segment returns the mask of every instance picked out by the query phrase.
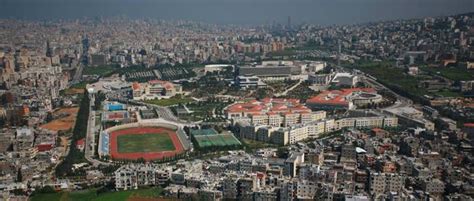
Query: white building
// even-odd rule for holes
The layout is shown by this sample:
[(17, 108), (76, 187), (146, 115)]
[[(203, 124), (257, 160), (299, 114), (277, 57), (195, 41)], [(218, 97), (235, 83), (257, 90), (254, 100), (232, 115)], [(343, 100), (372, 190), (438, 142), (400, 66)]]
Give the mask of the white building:
[(394, 127), (398, 126), (398, 118), (390, 116), (374, 116), (372, 117), (342, 118), (337, 120), (331, 119), (318, 119), (314, 121), (304, 123), (294, 124), (290, 126), (283, 127), (268, 125), (270, 124), (260, 125), (252, 124), (249, 122), (238, 122), (240, 130), (240, 137), (282, 145), (293, 144), (309, 138), (316, 138), (322, 134), (348, 128), (375, 128)]
[(356, 86), (357, 82), (359, 82), (359, 77), (356, 75), (355, 75), (348, 73), (336, 73), (336, 74), (332, 80), (331, 82), (334, 83), (339, 86)]
[(266, 85), (259, 77), (255, 76), (237, 76), (235, 82), (235, 84), (241, 88), (245, 89), (246, 88), (254, 88), (265, 87)]
[(326, 69), (327, 63), (325, 62), (319, 61), (315, 61), (313, 62), (309, 62), (311, 63), (307, 64), (306, 69), (310, 72), (318, 72), (324, 70), (325, 67)]
[(136, 189), (141, 186), (162, 185), (169, 181), (171, 169), (164, 167), (163, 168), (159, 166), (150, 164), (130, 164), (121, 167), (115, 171), (115, 181), (116, 189), (126, 190), (131, 189)]
[(169, 98), (178, 94), (182, 92), (182, 89), (180, 85), (177, 85), (167, 81), (155, 80), (153, 80), (146, 83), (138, 83), (136, 82), (132, 84), (132, 91), (133, 99), (136, 100), (149, 100), (154, 99)]
[(325, 86), (330, 84), (333, 76), (332, 74), (317, 74), (312, 73), (308, 74), (308, 81), (312, 84), (318, 85)]
[(235, 67), (234, 65), (226, 64), (208, 64), (210, 65), (205, 65), (204, 68), (205, 73), (212, 72), (220, 72), (225, 70), (229, 68), (231, 68), (233, 72)]

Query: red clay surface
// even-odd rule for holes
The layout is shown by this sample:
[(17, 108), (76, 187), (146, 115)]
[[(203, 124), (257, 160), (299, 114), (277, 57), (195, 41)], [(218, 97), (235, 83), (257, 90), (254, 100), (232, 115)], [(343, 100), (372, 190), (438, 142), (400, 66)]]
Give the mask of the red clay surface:
[[(183, 152), (184, 149), (175, 131), (166, 128), (156, 127), (138, 127), (136, 128), (129, 128), (116, 131), (110, 133), (110, 150), (111, 158), (115, 159), (119, 159), (136, 160), (140, 158), (143, 158), (148, 161), (159, 159), (161, 159), (164, 157), (170, 157)], [(123, 153), (119, 153), (118, 148), (117, 137), (121, 135), (146, 134), (150, 133), (167, 133), (171, 139), (175, 149), (174, 151), (151, 152)]]

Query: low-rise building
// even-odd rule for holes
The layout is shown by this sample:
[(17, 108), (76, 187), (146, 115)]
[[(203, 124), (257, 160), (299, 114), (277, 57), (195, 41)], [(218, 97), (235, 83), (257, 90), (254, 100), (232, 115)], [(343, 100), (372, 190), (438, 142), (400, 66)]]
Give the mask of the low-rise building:
[(177, 85), (172, 83), (168, 81), (157, 80), (153, 80), (146, 83), (140, 83), (136, 82), (132, 83), (132, 95), (134, 100), (146, 100), (155, 99), (168, 98), (176, 95), (182, 92), (182, 89), (180, 85)]
[(145, 164), (130, 164), (121, 167), (115, 171), (115, 185), (116, 189), (124, 190), (135, 189), (142, 186), (158, 185), (162, 185), (170, 180), (170, 170), (165, 167), (149, 164), (143, 165)]
[(324, 91), (317, 95), (307, 100), (306, 103), (310, 108), (315, 109), (353, 109), (357, 107), (361, 107), (366, 106), (373, 104), (377, 104), (383, 101), (382, 96), (376, 94), (375, 90), (371, 88), (350, 88), (352, 89), (332, 90), (328, 91)]

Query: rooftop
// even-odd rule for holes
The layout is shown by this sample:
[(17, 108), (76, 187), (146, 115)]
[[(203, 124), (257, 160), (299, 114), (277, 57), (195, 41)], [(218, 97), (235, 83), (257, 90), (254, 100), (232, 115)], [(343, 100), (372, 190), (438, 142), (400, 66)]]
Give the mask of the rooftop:
[(311, 112), (311, 110), (302, 104), (300, 102), (298, 99), (285, 99), (269, 98), (265, 98), (260, 101), (254, 99), (239, 103), (234, 104), (228, 107), (226, 110), (227, 113), (236, 113), (238, 112), (256, 114), (277, 114), (298, 113), (302, 113)]
[(347, 97), (351, 95), (352, 93), (357, 92), (362, 92), (373, 93), (376, 91), (372, 88), (349, 88), (351, 89), (332, 90), (324, 91), (322, 92), (318, 95), (311, 98), (307, 100), (307, 103), (314, 104), (322, 104), (341, 105), (348, 105), (348, 102)]

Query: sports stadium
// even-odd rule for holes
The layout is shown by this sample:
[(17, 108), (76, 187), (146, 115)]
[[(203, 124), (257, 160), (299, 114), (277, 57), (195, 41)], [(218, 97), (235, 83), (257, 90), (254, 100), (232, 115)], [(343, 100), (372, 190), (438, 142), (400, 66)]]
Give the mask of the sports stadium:
[(142, 158), (148, 161), (157, 160), (166, 157), (171, 157), (184, 152), (189, 149), (190, 144), (181, 128), (175, 124), (169, 123), (161, 123), (136, 123), (124, 124), (106, 129), (99, 135), (99, 148), (98, 152), (100, 157), (107, 156), (114, 160), (137, 160)]

